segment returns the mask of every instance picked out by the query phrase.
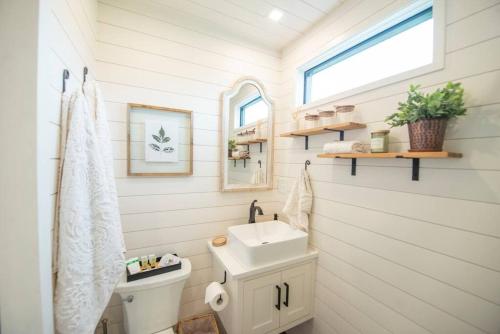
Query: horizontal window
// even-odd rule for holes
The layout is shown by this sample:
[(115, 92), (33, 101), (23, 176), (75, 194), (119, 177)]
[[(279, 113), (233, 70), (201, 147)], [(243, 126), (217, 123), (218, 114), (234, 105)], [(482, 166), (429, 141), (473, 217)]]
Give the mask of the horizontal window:
[(340, 52), (323, 62), (309, 69), (304, 72), (304, 90), (303, 103), (309, 103), (330, 96), (338, 94), (393, 76), (433, 63), (433, 48), (434, 44), (433, 33), (433, 14), (432, 7), (429, 7), (402, 21), (398, 22), (386, 29)]
[(236, 127), (244, 126), (255, 122), (259, 120), (267, 117), (268, 111), (268, 107), (260, 95), (258, 97), (246, 103), (239, 108), (239, 118), (237, 117), (234, 119), (239, 120), (239, 124), (235, 124)]

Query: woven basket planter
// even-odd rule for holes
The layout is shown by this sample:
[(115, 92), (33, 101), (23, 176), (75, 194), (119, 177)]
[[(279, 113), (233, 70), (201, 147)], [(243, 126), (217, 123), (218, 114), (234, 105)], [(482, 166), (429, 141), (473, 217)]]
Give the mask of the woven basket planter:
[(429, 151), (442, 151), (447, 122), (447, 118), (438, 118), (436, 119), (424, 119), (408, 124), (409, 137), (410, 141), (410, 151), (418, 152)]

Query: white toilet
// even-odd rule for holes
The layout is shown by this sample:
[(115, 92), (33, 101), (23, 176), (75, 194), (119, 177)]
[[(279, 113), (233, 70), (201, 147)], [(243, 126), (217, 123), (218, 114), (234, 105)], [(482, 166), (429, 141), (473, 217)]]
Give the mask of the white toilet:
[(184, 285), (191, 273), (191, 264), (189, 259), (182, 259), (182, 269), (131, 282), (120, 282), (114, 291), (120, 294), (123, 304), (123, 309), (125, 329), (127, 334), (174, 334), (172, 327), (177, 323), (181, 297)]

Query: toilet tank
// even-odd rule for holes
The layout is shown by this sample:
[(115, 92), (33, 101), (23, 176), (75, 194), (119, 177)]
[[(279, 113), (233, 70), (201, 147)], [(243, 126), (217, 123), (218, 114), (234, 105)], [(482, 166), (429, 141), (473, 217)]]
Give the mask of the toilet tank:
[(188, 259), (182, 259), (182, 269), (159, 275), (131, 282), (122, 282), (118, 284), (116, 290), (120, 295), (123, 302), (123, 309), (125, 329), (127, 334), (149, 334), (158, 332), (174, 326), (178, 321), (178, 317), (182, 292), (186, 281), (189, 277), (191, 272), (191, 265)]

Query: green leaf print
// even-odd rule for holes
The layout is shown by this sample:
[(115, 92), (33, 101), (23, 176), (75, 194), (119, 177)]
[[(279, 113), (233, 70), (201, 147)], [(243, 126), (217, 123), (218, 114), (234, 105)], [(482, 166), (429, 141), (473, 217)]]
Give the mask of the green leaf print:
[(152, 148), (150, 149), (153, 149), (155, 151), (160, 151), (160, 147), (157, 145), (152, 143), (148, 145)]

